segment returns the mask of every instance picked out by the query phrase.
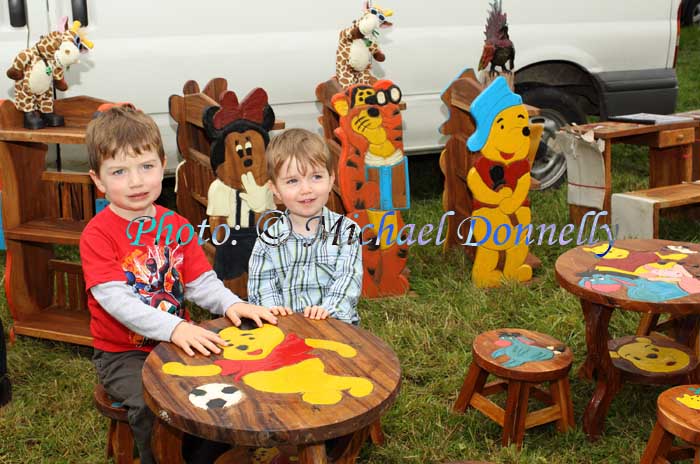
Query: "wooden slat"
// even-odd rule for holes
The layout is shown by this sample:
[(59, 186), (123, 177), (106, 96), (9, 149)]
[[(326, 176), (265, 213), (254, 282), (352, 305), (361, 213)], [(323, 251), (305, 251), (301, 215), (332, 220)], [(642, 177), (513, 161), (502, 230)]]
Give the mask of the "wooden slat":
[(94, 215), (94, 208), (93, 189), (91, 185), (81, 185), (82, 209), (82, 219), (87, 220), (91, 219)]
[(208, 201), (207, 198), (201, 195), (196, 193), (193, 191), (192, 193), (191, 191), (192, 198), (196, 200), (197, 202), (206, 207), (208, 205)]
[(561, 415), (561, 411), (559, 405), (554, 405), (529, 413), (527, 415), (525, 423), (525, 429), (526, 429), (554, 421)]
[(42, 181), (55, 182), (63, 182), (75, 184), (83, 184), (92, 185), (93, 182), (88, 173), (65, 171), (44, 171), (41, 176)]
[(657, 201), (660, 208), (667, 208), (686, 205), (696, 203), (700, 203), (700, 184), (694, 183), (684, 183), (682, 184), (667, 186), (625, 193), (625, 194), (650, 199)]
[(493, 394), (503, 392), (507, 390), (508, 381), (503, 380), (496, 380), (485, 385), (481, 392), (481, 394), (485, 396), (489, 396)]
[(211, 161), (209, 157), (198, 150), (194, 148), (190, 147), (189, 152), (191, 159), (204, 166), (206, 166), (210, 169), (211, 165)]
[(479, 393), (474, 393), (470, 402), (470, 405), (483, 413), (502, 427), (504, 426), (505, 411), (498, 405)]
[(47, 218), (27, 222), (17, 227), (5, 230), (5, 235), (8, 239), (29, 241), (41, 243), (72, 245), (79, 245), (80, 236), (88, 221), (75, 221)]
[(61, 184), (59, 187), (61, 194), (61, 219), (72, 219), (72, 202), (70, 186), (69, 184)]
[(50, 306), (27, 318), (20, 321), (15, 319), (14, 328), (16, 334), (48, 339), (89, 346), (92, 346), (92, 339), (89, 327), (90, 319), (89, 312), (79, 312)]
[(57, 272), (54, 270), (50, 279), (55, 286), (54, 293), (55, 306), (63, 308), (67, 307), (67, 301), (66, 297), (67, 293), (66, 288), (66, 281), (65, 276), (67, 275), (63, 272)]
[(204, 110), (208, 107), (213, 106), (218, 106), (218, 103), (203, 93), (197, 93), (199, 94), (186, 95), (184, 96), (185, 104), (185, 118), (187, 122), (202, 129), (203, 127), (202, 118)]
[(76, 274), (72, 273), (66, 273), (67, 280), (68, 300), (67, 302), (70, 307), (77, 309), (79, 309), (78, 284), (78, 280)]
[(51, 259), (48, 263), (48, 268), (59, 272), (77, 274), (82, 276), (82, 267), (80, 263), (56, 259)]

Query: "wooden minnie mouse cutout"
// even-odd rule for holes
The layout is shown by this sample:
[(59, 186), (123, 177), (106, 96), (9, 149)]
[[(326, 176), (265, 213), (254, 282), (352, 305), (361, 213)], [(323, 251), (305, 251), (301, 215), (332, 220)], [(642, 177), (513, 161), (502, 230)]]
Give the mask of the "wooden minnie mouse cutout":
[[(246, 294), (248, 261), (257, 237), (256, 223), (260, 213), (275, 208), (272, 191), (266, 186), (268, 181), (265, 156), (265, 150), (269, 142), (269, 133), (275, 122), (274, 112), (269, 105), (266, 92), (260, 88), (255, 88), (240, 103), (234, 91), (225, 91), (220, 98), (221, 106), (211, 106), (204, 110), (203, 124), (211, 141), (210, 156), (212, 168), (216, 178), (210, 185), (208, 192), (207, 208), (212, 234), (212, 241), (216, 248), (214, 268), (219, 278), (237, 294)], [(216, 228), (224, 223), (229, 227)]]

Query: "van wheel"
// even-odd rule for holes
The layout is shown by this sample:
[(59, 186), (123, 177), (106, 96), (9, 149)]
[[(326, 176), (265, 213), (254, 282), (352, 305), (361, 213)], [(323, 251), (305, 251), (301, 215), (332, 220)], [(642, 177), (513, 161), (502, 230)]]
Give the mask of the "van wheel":
[(563, 126), (572, 123), (580, 124), (586, 122), (586, 115), (578, 105), (575, 99), (566, 93), (558, 89), (550, 87), (536, 87), (522, 92), (522, 98), (525, 103), (540, 108), (540, 115), (531, 117), (529, 122), (544, 124), (544, 129), (537, 153), (531, 171), (532, 176), (540, 182), (540, 190), (551, 188), (558, 188), (566, 180), (566, 161), (563, 153), (555, 151), (550, 147), (549, 142), (554, 139), (558, 130)]

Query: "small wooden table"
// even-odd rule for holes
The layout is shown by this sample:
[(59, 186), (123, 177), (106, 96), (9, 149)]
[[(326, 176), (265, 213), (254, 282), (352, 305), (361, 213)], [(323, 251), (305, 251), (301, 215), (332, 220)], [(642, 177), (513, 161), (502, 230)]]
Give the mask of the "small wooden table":
[[(605, 193), (603, 211), (611, 212), (612, 176), (612, 145), (619, 143), (649, 146), (649, 188), (678, 184), (692, 179), (692, 153), (696, 130), (700, 125), (700, 120), (690, 120), (692, 121), (667, 124), (644, 124), (609, 121), (587, 124), (573, 127), (572, 130), (581, 134), (593, 130), (595, 139), (602, 139), (606, 141), (603, 156), (605, 172)], [(592, 208), (576, 205), (570, 205), (570, 213), (571, 219), (574, 224), (580, 223), (582, 217)], [(610, 214), (600, 218), (606, 223), (610, 224)]]
[[(662, 240), (623, 240), (615, 242), (614, 247), (604, 258), (599, 258), (585, 245), (568, 251), (558, 258), (555, 265), (557, 282), (566, 290), (580, 298), (586, 325), (587, 357), (579, 373), (582, 377), (596, 378), (596, 389), (584, 413), (583, 424), (585, 433), (593, 440), (599, 438), (602, 432), (606, 415), (613, 398), (626, 381), (659, 385), (668, 384), (693, 383), (697, 372), (698, 360), (692, 348), (697, 337), (700, 312), (700, 245)], [(652, 314), (666, 313), (675, 316), (684, 316), (675, 340), (655, 335), (621, 338), (611, 341), (608, 327), (614, 308)]]
[[(180, 448), (178, 430), (209, 439), (245, 447), (298, 446), (301, 464), (333, 462), (353, 463), (369, 433), (369, 427), (393, 404), (400, 388), (401, 372), (397, 356), (383, 341), (366, 331), (336, 320), (314, 321), (295, 314), (279, 318), (279, 326), (264, 325), (263, 329), (244, 330), (232, 329), (229, 321), (223, 318), (203, 323), (204, 327), (217, 332), (231, 344), (222, 355), (189, 357), (172, 343), (161, 343), (147, 358), (143, 371), (143, 380), (146, 402), (159, 419), (154, 432), (154, 453), (159, 462), (173, 462), (171, 450)], [(181, 363), (178, 374), (165, 374), (172, 362)], [(337, 438), (332, 446), (327, 455), (325, 441)], [(208, 376), (196, 375), (197, 369), (209, 370)], [(256, 360), (235, 361), (247, 355)], [(204, 392), (212, 402), (202, 401)], [(207, 387), (212, 384), (229, 384), (219, 387)]]

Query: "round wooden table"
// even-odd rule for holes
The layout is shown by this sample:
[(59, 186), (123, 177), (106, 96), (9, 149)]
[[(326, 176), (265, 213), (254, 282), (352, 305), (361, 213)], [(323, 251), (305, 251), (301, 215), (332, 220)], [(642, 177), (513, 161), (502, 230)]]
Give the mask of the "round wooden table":
[[(698, 362), (692, 348), (697, 337), (700, 311), (700, 245), (660, 240), (621, 240), (614, 243), (614, 248), (601, 258), (595, 255), (605, 251), (607, 244), (594, 248), (584, 245), (568, 251), (557, 259), (555, 266), (557, 280), (561, 287), (580, 298), (586, 325), (587, 357), (579, 373), (583, 377), (596, 378), (596, 389), (584, 413), (583, 423), (584, 431), (592, 440), (599, 438), (603, 430), (605, 418), (611, 402), (625, 381), (654, 384), (694, 383)], [(660, 336), (643, 334), (611, 340), (608, 329), (609, 321), (615, 308), (650, 314), (666, 313), (675, 316), (683, 316), (674, 341)]]
[[(148, 405), (159, 419), (155, 429), (154, 452), (159, 462), (173, 462), (172, 450), (179, 430), (208, 439), (247, 447), (298, 446), (300, 463), (353, 462), (369, 433), (368, 429), (394, 402), (400, 388), (401, 370), (397, 356), (383, 341), (363, 329), (335, 320), (316, 321), (295, 314), (278, 318), (278, 326), (266, 325), (261, 329), (249, 327), (244, 330), (234, 328), (226, 318), (205, 322), (201, 325), (216, 332), (231, 344), (219, 355), (189, 357), (172, 343), (161, 343), (147, 358), (143, 371), (144, 394)], [(325, 441), (335, 439), (327, 455)]]

